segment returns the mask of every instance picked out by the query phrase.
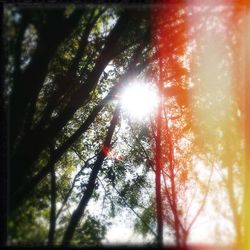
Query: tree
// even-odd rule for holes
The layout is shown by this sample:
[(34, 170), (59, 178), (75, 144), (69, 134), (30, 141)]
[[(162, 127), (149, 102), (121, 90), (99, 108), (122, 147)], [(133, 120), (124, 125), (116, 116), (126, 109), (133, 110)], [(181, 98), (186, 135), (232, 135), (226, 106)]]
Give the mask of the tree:
[[(64, 165), (65, 170), (58, 169), (58, 165), (62, 165), (62, 156), (66, 156), (79, 139), (94, 123), (100, 112), (110, 100), (115, 99), (119, 89), (127, 78), (137, 74), (145, 67), (145, 59), (140, 55), (147, 53), (148, 34), (147, 11), (132, 10), (119, 8), (115, 10), (104, 7), (85, 7), (81, 9), (75, 9), (69, 6), (62, 10), (36, 10), (36, 17), (31, 9), (10, 8), (5, 11), (8, 25), (13, 24), (13, 32), (17, 32), (16, 44), (7, 48), (9, 63), (14, 70), (5, 69), (10, 76), (7, 80), (11, 81), (10, 92), (7, 93), (10, 118), (10, 218), (14, 218), (26, 205), (25, 201), (32, 199), (36, 205), (37, 201), (33, 198), (41, 189), (41, 185), (48, 187), (47, 179), (51, 172), (51, 200), (49, 244), (53, 242), (55, 227), (55, 199), (61, 199), (60, 195), (56, 195), (55, 191), (61, 189), (60, 183), (61, 178), (55, 181), (55, 176), (61, 171), (68, 171)], [(85, 192), (83, 211), (86, 206), (93, 192), (98, 171), (91, 170), (94, 175)], [(107, 79), (105, 69), (110, 62), (120, 68), (120, 74), (113, 69), (114, 76)], [(25, 47), (23, 43), (25, 36), (31, 37), (35, 35), (37, 37), (33, 48)], [(100, 169), (105, 156), (102, 150), (95, 167)], [(103, 94), (105, 90), (110, 90), (109, 94), (103, 99)], [(73, 232), (81, 216), (80, 216), (73, 227), (69, 226)], [(106, 111), (105, 120), (110, 116), (110, 111)], [(68, 237), (66, 232), (65, 240), (71, 240), (72, 236)], [(9, 39), (15, 34), (9, 34)], [(80, 160), (74, 160), (76, 165)], [(142, 39), (146, 42), (139, 44)], [(51, 150), (50, 144), (55, 148)], [(117, 83), (119, 77), (121, 82)]]
[[(248, 204), (247, 171), (243, 160), (248, 148), (247, 134), (240, 133), (239, 129), (246, 123), (243, 95), (245, 86), (242, 69), (238, 66), (244, 63), (243, 43), (239, 40), (243, 33), (244, 5), (236, 4), (215, 7), (211, 4), (183, 4), (145, 7), (141, 9), (104, 5), (67, 5), (57, 9), (33, 9), (26, 7), (6, 5), (4, 10), (5, 62), (5, 103), (9, 113), (9, 158), (10, 162), (9, 183), (8, 244), (39, 245), (101, 245), (109, 226), (109, 220), (127, 208), (134, 217), (134, 231), (149, 236), (153, 245), (163, 246), (168, 241), (174, 242), (177, 247), (186, 246), (193, 235), (192, 229), (206, 209), (212, 209), (219, 219), (220, 212), (233, 227), (234, 243), (240, 248), (248, 245), (246, 238), (248, 230), (246, 215)], [(135, 120), (123, 110), (120, 102), (123, 91), (133, 82), (146, 79), (148, 85), (157, 90), (160, 99), (157, 112), (149, 115), (142, 123)], [(89, 205), (93, 203), (102, 207), (102, 211), (96, 216)], [(227, 234), (221, 230), (222, 236)]]

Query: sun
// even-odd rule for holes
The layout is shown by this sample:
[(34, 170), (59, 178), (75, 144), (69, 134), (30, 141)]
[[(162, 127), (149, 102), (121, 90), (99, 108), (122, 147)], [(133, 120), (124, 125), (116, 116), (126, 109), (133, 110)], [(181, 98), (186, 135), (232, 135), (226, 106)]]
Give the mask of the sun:
[(134, 81), (127, 85), (124, 89), (121, 95), (121, 104), (123, 111), (125, 111), (128, 115), (134, 119), (139, 120), (147, 119), (149, 117), (153, 114), (155, 113), (159, 100), (158, 96), (154, 88), (148, 84), (145, 83), (141, 81)]

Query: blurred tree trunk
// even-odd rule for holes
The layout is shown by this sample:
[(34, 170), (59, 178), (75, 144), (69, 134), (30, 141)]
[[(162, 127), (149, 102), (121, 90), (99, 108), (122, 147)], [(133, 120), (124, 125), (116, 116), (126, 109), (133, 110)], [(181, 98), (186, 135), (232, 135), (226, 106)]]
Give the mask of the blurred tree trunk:
[(178, 213), (177, 200), (177, 196), (175, 180), (174, 165), (174, 160), (173, 156), (174, 150), (171, 136), (169, 131), (168, 124), (167, 125), (167, 138), (169, 150), (168, 161), (169, 159), (169, 167), (171, 187), (172, 205), (172, 210), (174, 218), (174, 226), (175, 238), (177, 246), (178, 247), (180, 247), (181, 242), (180, 231), (179, 218)]
[[(23, 73), (16, 75), (17, 79), (14, 79), (14, 82), (10, 99), (10, 146), (14, 147), (17, 140), (17, 137), (23, 129), (23, 125), (29, 108), (35, 104), (39, 92), (42, 86), (48, 71), (48, 66), (56, 51), (59, 46), (72, 32), (78, 23), (83, 13), (82, 11), (75, 11), (69, 19), (65, 19), (63, 12), (59, 11), (55, 12), (53, 11), (48, 17), (47, 23), (45, 24), (43, 28), (38, 31), (39, 40), (31, 61)], [(19, 42), (21, 47), (21, 39)]]
[[(53, 165), (52, 164), (50, 170), (50, 174), (51, 184), (50, 182), (51, 190), (50, 194), (51, 202), (50, 217), (50, 221), (48, 237), (48, 246), (53, 246), (54, 242), (55, 231), (56, 227), (56, 181), (55, 166)], [(54, 148), (51, 148), (51, 154), (53, 154)]]
[(245, 30), (246, 34), (245, 43), (246, 63), (245, 68), (246, 72), (245, 87), (246, 88), (245, 93), (245, 149), (245, 164), (244, 168), (245, 172), (244, 181), (244, 196), (243, 209), (244, 229), (244, 234), (243, 249), (246, 250), (250, 249), (250, 218), (249, 214), (250, 210), (250, 128), (250, 73), (249, 69), (250, 65), (250, 46), (249, 48), (250, 40), (250, 34), (249, 30), (250, 26), (250, 7), (249, 3), (246, 7), (246, 23)]

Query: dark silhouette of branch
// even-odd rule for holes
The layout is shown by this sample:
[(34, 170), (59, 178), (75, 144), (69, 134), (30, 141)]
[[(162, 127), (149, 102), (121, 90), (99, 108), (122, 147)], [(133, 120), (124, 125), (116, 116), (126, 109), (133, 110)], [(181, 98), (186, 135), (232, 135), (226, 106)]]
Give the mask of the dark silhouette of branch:
[(144, 221), (138, 213), (129, 205), (124, 197), (120, 192), (114, 185), (113, 187), (118, 194), (122, 199), (125, 205), (137, 216), (140, 220), (149, 230), (157, 239), (157, 235), (154, 231), (148, 224), (148, 223)]
[(75, 74), (80, 61), (83, 56), (85, 52), (85, 50), (88, 44), (88, 39), (91, 32), (91, 31), (99, 18), (99, 17), (108, 9), (104, 8), (100, 11), (95, 15), (94, 16), (96, 9), (93, 9), (90, 17), (86, 25), (84, 32), (81, 37), (79, 44), (79, 47), (75, 56), (69, 68), (69, 72), (70, 72), (73, 74)]
[[(83, 56), (85, 52), (85, 50), (88, 44), (88, 39), (91, 31), (96, 23), (98, 19), (106, 10), (106, 9), (101, 10), (97, 15), (94, 15), (95, 10), (94, 8), (89, 18), (83, 33), (79, 42), (79, 47), (74, 58), (73, 59), (69, 68), (65, 75), (65, 76), (55, 79), (55, 83), (54, 84), (58, 86), (64, 86), (62, 87), (61, 87), (53, 93), (45, 109), (37, 127), (41, 129), (42, 128), (48, 123), (51, 115), (56, 106), (60, 101), (60, 100), (63, 102), (62, 98), (69, 97), (72, 93), (72, 89), (77, 88), (75, 87), (79, 85), (80, 81), (77, 80), (76, 74), (77, 68), (79, 65), (79, 63)], [(92, 57), (88, 57), (91, 59), (92, 61)], [(71, 81), (71, 84), (68, 83)]]

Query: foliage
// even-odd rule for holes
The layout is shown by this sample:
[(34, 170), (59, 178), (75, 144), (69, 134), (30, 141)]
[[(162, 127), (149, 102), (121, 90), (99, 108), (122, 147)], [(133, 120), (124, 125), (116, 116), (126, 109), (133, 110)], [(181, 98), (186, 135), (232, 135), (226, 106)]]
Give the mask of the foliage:
[(85, 220), (83, 224), (78, 226), (74, 235), (73, 242), (72, 240), (73, 245), (80, 246), (98, 246), (101, 244), (101, 240), (105, 237), (106, 230), (105, 226), (100, 223), (99, 221), (94, 218), (90, 216), (88, 216)]
[[(245, 150), (244, 133), (238, 131), (244, 127), (244, 102), (241, 98), (244, 90), (243, 70), (238, 67), (244, 63), (244, 53), (237, 54), (244, 45), (241, 41), (243, 9), (232, 6), (210, 6), (200, 7), (180, 5), (169, 8), (127, 8), (122, 5), (87, 5), (79, 6), (71, 4), (55, 9), (23, 7), (6, 4), (4, 8), (4, 66), (5, 80), (4, 98), (9, 117), (9, 153), (10, 159), (9, 182), (8, 244), (33, 246), (50, 245), (98, 246), (102, 244), (112, 219), (126, 211), (131, 213), (135, 231), (145, 237), (150, 236), (153, 243), (168, 238), (178, 246), (185, 246), (192, 234), (192, 228), (203, 212), (212, 208), (218, 218), (221, 212), (234, 228), (234, 242), (241, 246), (245, 231), (242, 220), (244, 197)], [(135, 121), (123, 110), (119, 101), (123, 91), (130, 81), (146, 79), (149, 85), (157, 89), (160, 100), (156, 114), (151, 114), (143, 121)], [(52, 236), (53, 242), (49, 242), (49, 231)], [(88, 204), (95, 204), (94, 209)], [(219, 42), (215, 42), (214, 35)]]

